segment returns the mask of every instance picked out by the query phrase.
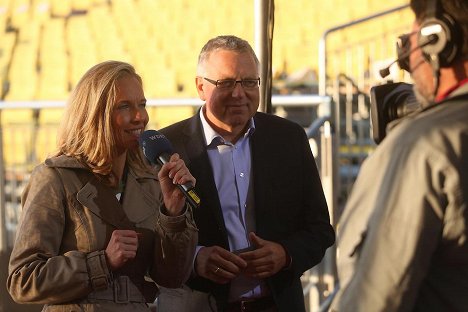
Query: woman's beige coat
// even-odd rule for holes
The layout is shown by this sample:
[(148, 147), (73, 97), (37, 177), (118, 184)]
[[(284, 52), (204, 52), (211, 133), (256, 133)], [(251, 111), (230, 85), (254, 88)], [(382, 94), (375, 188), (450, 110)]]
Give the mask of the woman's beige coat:
[[(133, 170), (129, 170), (122, 203), (117, 200), (114, 191), (105, 185), (73, 158), (61, 156), (48, 159), (34, 170), (22, 198), (23, 209), (20, 222), (17, 229), (16, 240), (10, 259), (7, 287), (13, 299), (18, 302), (46, 304), (44, 311), (143, 311), (148, 309), (145, 303), (120, 303), (88, 300), (89, 293), (109, 289), (115, 279), (121, 276), (128, 276), (149, 302), (153, 301), (156, 290), (153, 283), (148, 283), (148, 277), (160, 285), (168, 287), (178, 287), (187, 279), (192, 267), (192, 260), (197, 239), (197, 230), (189, 208), (182, 216), (170, 217), (160, 213), (162, 196), (156, 175), (137, 175)], [(140, 233), (137, 257), (112, 273), (107, 266), (104, 253), (112, 233), (115, 229), (131, 229)]]

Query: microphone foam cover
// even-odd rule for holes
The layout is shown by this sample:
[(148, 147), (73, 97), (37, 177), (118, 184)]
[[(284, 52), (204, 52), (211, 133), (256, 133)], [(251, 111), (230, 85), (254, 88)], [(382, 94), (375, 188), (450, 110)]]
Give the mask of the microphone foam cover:
[(379, 69), (379, 73), (381, 77), (381, 78), (385, 78), (386, 77), (390, 74), (390, 70), (389, 67), (385, 67), (387, 68), (384, 68), (380, 70)]
[(139, 139), (139, 143), (144, 155), (152, 164), (156, 164), (158, 157), (165, 153), (171, 155), (173, 150), (170, 142), (164, 135), (159, 132), (155, 130), (146, 130), (140, 135)]

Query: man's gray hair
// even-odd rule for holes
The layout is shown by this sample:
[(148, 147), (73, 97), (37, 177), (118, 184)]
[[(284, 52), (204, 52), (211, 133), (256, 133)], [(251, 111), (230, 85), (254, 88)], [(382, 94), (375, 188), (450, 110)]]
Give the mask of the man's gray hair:
[(204, 45), (199, 55), (198, 60), (197, 71), (197, 75), (202, 76), (205, 74), (205, 70), (204, 66), (207, 60), (212, 52), (218, 50), (225, 50), (243, 53), (245, 52), (251, 54), (255, 61), (257, 66), (257, 70), (261, 69), (260, 68), (260, 64), (258, 59), (253, 49), (249, 43), (245, 40), (235, 36), (231, 35), (222, 35), (211, 39)]

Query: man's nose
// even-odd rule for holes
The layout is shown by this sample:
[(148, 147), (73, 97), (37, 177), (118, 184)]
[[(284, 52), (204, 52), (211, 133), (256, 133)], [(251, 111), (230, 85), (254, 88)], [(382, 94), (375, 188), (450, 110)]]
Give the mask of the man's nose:
[(244, 96), (245, 95), (245, 91), (242, 85), (241, 81), (236, 81), (235, 86), (234, 84), (234, 89), (232, 91), (232, 95), (233, 97), (237, 97)]

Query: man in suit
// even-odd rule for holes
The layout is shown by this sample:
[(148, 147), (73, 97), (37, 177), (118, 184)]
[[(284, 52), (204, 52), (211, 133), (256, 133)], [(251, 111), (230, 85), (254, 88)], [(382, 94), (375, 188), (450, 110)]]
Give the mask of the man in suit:
[(165, 311), (305, 311), (300, 275), (321, 261), (327, 248), (334, 244), (334, 230), (330, 224), (328, 210), (317, 168), (304, 131), (299, 125), (275, 116), (257, 112), (259, 104), (259, 62), (248, 42), (234, 36), (220, 36), (207, 41), (199, 56), (196, 81), (197, 92), (205, 103), (195, 116), (161, 130), (184, 160), (197, 181), (197, 192), (201, 199), (201, 206), (193, 211), (199, 231), (199, 239), (192, 276), (183, 288), (174, 290), (162, 288), (159, 300), (159, 310)]

